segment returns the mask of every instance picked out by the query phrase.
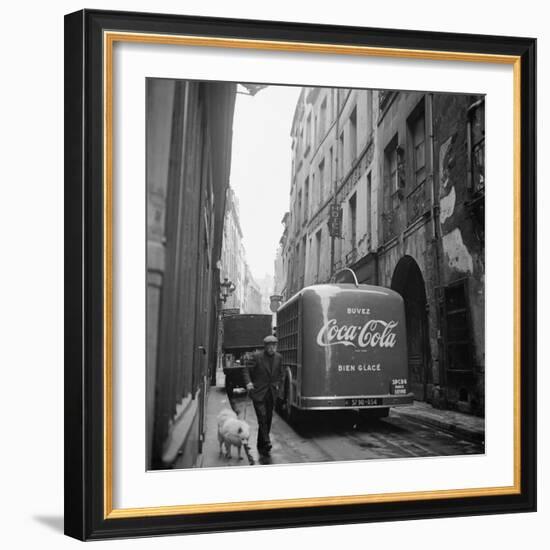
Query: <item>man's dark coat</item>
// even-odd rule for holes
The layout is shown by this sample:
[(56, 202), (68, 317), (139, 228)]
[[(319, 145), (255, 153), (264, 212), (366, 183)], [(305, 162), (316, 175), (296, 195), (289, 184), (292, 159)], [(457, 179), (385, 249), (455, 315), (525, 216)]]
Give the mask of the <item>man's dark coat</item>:
[(268, 391), (272, 391), (273, 402), (275, 402), (278, 394), (279, 388), (283, 382), (284, 372), (282, 364), (282, 355), (276, 352), (271, 357), (263, 350), (253, 354), (252, 359), (248, 364), (248, 368), (244, 369), (244, 376), (245, 384), (252, 382), (255, 388), (248, 393), (253, 401), (263, 401)]

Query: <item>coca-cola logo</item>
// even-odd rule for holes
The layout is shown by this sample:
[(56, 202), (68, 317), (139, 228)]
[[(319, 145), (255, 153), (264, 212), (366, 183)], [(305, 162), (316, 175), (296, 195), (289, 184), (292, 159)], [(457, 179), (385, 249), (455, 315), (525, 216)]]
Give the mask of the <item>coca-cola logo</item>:
[(399, 323), (393, 320), (389, 321), (370, 319), (362, 325), (338, 325), (337, 319), (331, 319), (322, 326), (318, 333), (316, 340), (318, 345), (324, 347), (339, 345), (350, 346), (364, 348), (370, 347), (393, 348), (396, 342), (396, 334), (394, 330)]

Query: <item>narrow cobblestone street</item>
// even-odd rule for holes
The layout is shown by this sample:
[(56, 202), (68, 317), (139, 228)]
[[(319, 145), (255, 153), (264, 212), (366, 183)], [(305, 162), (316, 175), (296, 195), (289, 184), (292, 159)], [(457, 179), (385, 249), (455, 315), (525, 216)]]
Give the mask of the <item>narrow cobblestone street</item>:
[(310, 414), (299, 427), (291, 426), (275, 412), (274, 415), (271, 436), (273, 448), (269, 459), (259, 457), (256, 448), (257, 426), (253, 405), (245, 394), (237, 394), (230, 403), (222, 384), (210, 388), (207, 411), (205, 441), (198, 467), (221, 467), (250, 465), (244, 452), (239, 461), (235, 448), (230, 459), (219, 455), (216, 417), (220, 410), (233, 406), (240, 418), (245, 420), (251, 427), (250, 448), (254, 464), (280, 464), (415, 457), (445, 456), (484, 453), (483, 429), (484, 419), (450, 411), (439, 411), (424, 403), (415, 402), (412, 406), (391, 409), (389, 417), (381, 420), (365, 420), (360, 418), (356, 411), (324, 411)]

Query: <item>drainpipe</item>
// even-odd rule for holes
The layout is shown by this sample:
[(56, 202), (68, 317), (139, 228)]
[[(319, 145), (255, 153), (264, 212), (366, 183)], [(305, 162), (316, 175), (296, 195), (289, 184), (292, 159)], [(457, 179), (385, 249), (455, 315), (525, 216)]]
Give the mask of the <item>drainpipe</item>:
[(432, 233), (434, 238), (438, 238), (439, 230), (436, 215), (438, 214), (439, 204), (436, 206), (435, 202), (436, 192), (436, 183), (434, 161), (435, 153), (433, 118), (433, 94), (429, 93), (427, 96), (427, 107), (426, 111), (428, 120), (427, 121), (429, 132), (429, 143), (430, 141), (429, 152), (430, 158), (429, 158), (432, 174), (430, 190), (431, 209), (432, 219)]
[(444, 367), (443, 352), (441, 329), (443, 325), (439, 304), (439, 289), (441, 284), (440, 261), (440, 249), (441, 237), (439, 223), (439, 196), (436, 188), (439, 178), (436, 178), (436, 167), (434, 166), (435, 152), (433, 108), (433, 92), (427, 95), (427, 106), (426, 110), (429, 135), (429, 147), (430, 163), (432, 174), (430, 190), (431, 196), (431, 212), (432, 222), (434, 273), (434, 300), (436, 307), (435, 316), (437, 323), (438, 361), (439, 368), (438, 371), (439, 379), (437, 385), (441, 388), (446, 388), (446, 375)]

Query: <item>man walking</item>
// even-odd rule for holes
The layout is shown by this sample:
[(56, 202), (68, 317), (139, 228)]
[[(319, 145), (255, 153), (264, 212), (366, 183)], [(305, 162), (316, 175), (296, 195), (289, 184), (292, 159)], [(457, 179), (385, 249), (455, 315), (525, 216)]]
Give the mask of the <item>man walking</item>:
[(260, 455), (269, 456), (271, 448), (270, 435), (273, 411), (279, 388), (282, 383), (284, 373), (282, 365), (282, 356), (276, 350), (278, 341), (276, 337), (270, 335), (264, 338), (264, 350), (253, 354), (252, 359), (244, 372), (246, 387), (253, 402), (258, 424), (258, 432), (257, 447)]

